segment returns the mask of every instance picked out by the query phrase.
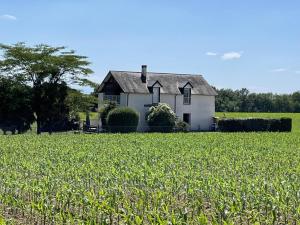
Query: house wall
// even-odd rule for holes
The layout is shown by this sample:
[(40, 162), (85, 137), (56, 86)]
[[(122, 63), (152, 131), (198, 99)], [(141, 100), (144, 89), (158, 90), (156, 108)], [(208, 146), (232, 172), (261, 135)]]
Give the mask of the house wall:
[[(183, 114), (187, 113), (191, 114), (191, 130), (209, 130), (212, 124), (212, 118), (215, 114), (215, 97), (213, 96), (192, 95), (191, 100), (191, 105), (183, 105), (183, 95), (176, 95), (165, 94), (161, 94), (160, 98), (160, 102), (168, 104), (176, 114), (179, 118), (183, 119)], [(140, 119), (138, 129), (140, 131), (144, 131), (148, 129), (147, 123), (145, 119), (146, 114), (149, 108), (143, 105), (152, 103), (152, 95), (148, 94), (129, 94), (128, 106), (133, 108), (140, 113)], [(174, 102), (176, 98), (176, 103)]]
[(175, 95), (165, 94), (161, 94), (160, 98), (160, 102), (165, 103), (166, 103), (171, 107), (174, 112), (175, 112)]
[[(212, 118), (215, 114), (215, 96), (192, 95), (191, 100), (191, 105), (183, 105), (183, 95), (179, 95), (161, 94), (160, 98), (160, 102), (168, 104), (176, 114), (179, 118), (183, 119), (183, 113), (191, 113), (191, 130), (209, 130), (213, 121), (212, 122)], [(133, 94), (121, 93), (120, 98), (120, 106), (127, 106), (132, 108), (139, 112), (139, 120), (138, 131), (144, 131), (148, 130), (147, 122), (145, 118), (149, 108), (144, 106), (148, 104), (152, 104), (152, 94)], [(99, 97), (99, 104), (100, 106), (103, 99), (103, 97), (100, 92)]]
[(126, 93), (120, 93), (120, 106), (127, 106), (127, 100), (128, 94)]
[(147, 123), (145, 118), (148, 111), (149, 107), (145, 107), (145, 104), (151, 104), (152, 102), (152, 95), (150, 94), (129, 94), (128, 97), (128, 107), (130, 107), (134, 109), (138, 112), (139, 112), (139, 120), (138, 131), (144, 131), (148, 130), (148, 128)]
[(212, 118), (215, 114), (215, 96), (211, 96), (193, 95), (191, 97), (191, 104), (189, 105), (184, 105), (183, 102), (183, 95), (178, 95), (176, 98), (176, 106), (177, 104), (176, 114), (179, 118), (183, 119), (183, 114), (186, 113), (190, 113), (191, 115), (191, 130), (210, 130), (213, 121)]
[(98, 93), (98, 112), (103, 105), (103, 100), (104, 94), (102, 93)]

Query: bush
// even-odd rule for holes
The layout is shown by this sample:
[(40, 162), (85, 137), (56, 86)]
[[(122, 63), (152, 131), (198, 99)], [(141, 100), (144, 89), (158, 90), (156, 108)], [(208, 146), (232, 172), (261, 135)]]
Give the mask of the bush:
[(284, 132), (290, 132), (292, 129), (292, 119), (290, 118), (282, 118), (280, 119), (281, 125), (281, 131)]
[(108, 127), (110, 132), (118, 132), (122, 133), (135, 132), (137, 129), (138, 124), (139, 120), (139, 116), (137, 112), (134, 110), (130, 108), (126, 107), (120, 107), (112, 110), (108, 113), (107, 119), (106, 123)]
[(235, 119), (220, 119), (218, 122), (218, 127), (220, 131), (235, 132), (243, 131), (243, 129), (242, 125), (241, 120)]
[(109, 102), (105, 104), (100, 110), (100, 118), (102, 126), (102, 129), (107, 130), (108, 130), (108, 127), (106, 121), (107, 123), (107, 117), (110, 111), (116, 108), (117, 106), (115, 102)]
[(261, 131), (280, 132), (290, 132), (292, 127), (292, 119), (288, 118), (274, 119), (250, 118), (247, 118), (249, 119), (222, 119), (218, 121), (218, 126), (220, 131), (231, 132), (257, 132)]
[(242, 121), (242, 131), (254, 132), (257, 131), (268, 131), (269, 129), (269, 124), (270, 124), (268, 119), (258, 118), (249, 118), (251, 119), (246, 119)]
[(280, 119), (270, 119), (269, 122), (269, 131), (272, 132), (279, 132), (281, 129), (281, 123)]
[(156, 106), (154, 106), (150, 107), (147, 117), (147, 121), (151, 132), (172, 132), (175, 125), (176, 119), (176, 115), (168, 105), (164, 103), (160, 103)]
[(175, 130), (178, 132), (188, 132), (190, 128), (190, 125), (189, 124), (185, 122), (180, 119), (176, 121)]

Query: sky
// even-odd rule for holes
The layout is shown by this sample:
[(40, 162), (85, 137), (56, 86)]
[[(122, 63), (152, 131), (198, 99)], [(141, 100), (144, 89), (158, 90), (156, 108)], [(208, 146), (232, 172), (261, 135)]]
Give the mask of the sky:
[[(201, 74), (210, 84), (219, 88), (230, 88), (234, 89), (247, 88), (253, 92), (291, 93), (300, 89), (300, 0), (294, 0), (212, 0), (208, 1), (196, 0), (99, 0), (0, 0), (0, 43), (11, 44), (22, 42), (32, 45), (44, 43), (55, 46), (65, 46), (75, 50), (77, 54), (88, 56), (94, 73), (90, 76), (91, 80), (100, 83), (109, 70), (140, 71), (142, 63), (148, 65), (148, 71)], [(86, 88), (80, 88), (86, 92), (91, 90)]]

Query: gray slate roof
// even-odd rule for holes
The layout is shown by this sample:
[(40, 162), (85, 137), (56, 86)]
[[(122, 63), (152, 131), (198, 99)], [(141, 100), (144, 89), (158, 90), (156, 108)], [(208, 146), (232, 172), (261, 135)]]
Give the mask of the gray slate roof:
[(147, 72), (147, 83), (143, 83), (141, 79), (141, 72), (117, 71), (110, 71), (103, 81), (99, 88), (100, 93), (106, 81), (112, 76), (117, 81), (121, 88), (125, 93), (137, 93), (148, 94), (149, 92), (148, 86), (149, 88), (157, 81), (162, 85), (161, 89), (161, 93), (166, 94), (181, 94), (179, 88), (182, 88), (185, 84), (189, 82), (193, 86), (192, 90), (192, 94), (204, 95), (213, 96), (217, 95), (216, 91), (209, 85), (202, 75), (179, 74), (167, 73), (159, 73)]

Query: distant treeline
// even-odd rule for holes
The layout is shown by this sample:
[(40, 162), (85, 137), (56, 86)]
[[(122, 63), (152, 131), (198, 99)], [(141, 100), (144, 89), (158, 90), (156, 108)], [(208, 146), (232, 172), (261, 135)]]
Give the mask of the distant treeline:
[(218, 94), (216, 97), (216, 111), (219, 112), (300, 112), (300, 92), (295, 92), (291, 94), (284, 94), (262, 93), (250, 93), (250, 91), (244, 88), (239, 90), (225, 89), (221, 89), (217, 90)]

